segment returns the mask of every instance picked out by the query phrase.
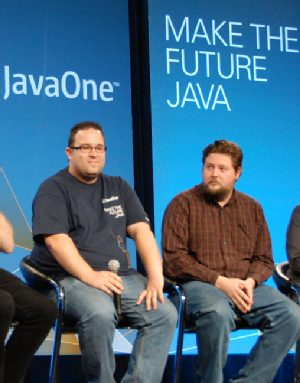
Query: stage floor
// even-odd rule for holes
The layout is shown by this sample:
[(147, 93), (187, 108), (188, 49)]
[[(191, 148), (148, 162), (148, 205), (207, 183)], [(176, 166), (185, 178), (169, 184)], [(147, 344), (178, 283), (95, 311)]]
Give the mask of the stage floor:
[[(60, 355), (57, 377), (57, 383), (86, 383), (86, 379), (83, 375), (81, 365), (81, 355)], [(50, 363), (50, 356), (36, 355), (25, 378), (24, 383), (37, 383), (48, 382), (48, 374)], [(196, 364), (196, 355), (183, 355), (181, 365), (180, 383), (197, 383), (195, 374)], [(294, 365), (294, 354), (289, 353), (279, 369), (273, 383), (293, 383)], [(229, 379), (242, 367), (246, 360), (247, 355), (239, 354), (230, 354), (224, 372), (224, 383), (228, 383)], [(120, 382), (126, 371), (130, 354), (116, 354), (116, 369), (115, 378), (117, 383)], [(162, 383), (171, 383), (173, 371), (174, 355), (169, 356)], [(266, 363), (268, 363), (268, 356), (266, 356)], [(257, 383), (263, 383), (258, 381)]]

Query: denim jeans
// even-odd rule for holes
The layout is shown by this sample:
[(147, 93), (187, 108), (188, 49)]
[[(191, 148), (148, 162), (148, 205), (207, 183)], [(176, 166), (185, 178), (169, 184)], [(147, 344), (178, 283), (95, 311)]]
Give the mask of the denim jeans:
[[(169, 350), (177, 322), (177, 311), (173, 304), (166, 298), (164, 304), (158, 303), (157, 309), (146, 310), (145, 300), (137, 307), (136, 301), (141, 291), (145, 289), (147, 284), (147, 279), (137, 274), (122, 277), (124, 289), (121, 294), (123, 315), (128, 318), (133, 325), (139, 326), (136, 338), (130, 358), (127, 372), (121, 382), (126, 383), (157, 383), (161, 381)], [(103, 291), (89, 286), (73, 277), (67, 277), (60, 282), (65, 287), (66, 307), (66, 314), (78, 320), (78, 329), (79, 341), (82, 354), (83, 370), (89, 383), (115, 383), (113, 376), (115, 368), (115, 360), (112, 345), (117, 318), (113, 298)]]
[(192, 281), (183, 284), (187, 297), (187, 313), (196, 326), (196, 333), (198, 348), (198, 367), (197, 374), (201, 383), (223, 383), (223, 369), (226, 362), (230, 337), (230, 333), (234, 328), (234, 321), (237, 314), (245, 319), (249, 324), (257, 326), (263, 333), (251, 351), (246, 364), (230, 382), (241, 383), (271, 383), (283, 359), (300, 334), (300, 307), (273, 288), (262, 284), (254, 289), (254, 302), (250, 313), (242, 314), (227, 295), (213, 285), (198, 281)]

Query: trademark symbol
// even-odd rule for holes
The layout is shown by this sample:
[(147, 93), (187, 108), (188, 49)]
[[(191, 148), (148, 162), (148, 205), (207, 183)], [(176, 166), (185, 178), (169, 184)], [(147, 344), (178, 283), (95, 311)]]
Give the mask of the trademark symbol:
[(113, 84), (115, 87), (119, 87), (120, 85), (120, 83), (118, 82), (113, 82)]

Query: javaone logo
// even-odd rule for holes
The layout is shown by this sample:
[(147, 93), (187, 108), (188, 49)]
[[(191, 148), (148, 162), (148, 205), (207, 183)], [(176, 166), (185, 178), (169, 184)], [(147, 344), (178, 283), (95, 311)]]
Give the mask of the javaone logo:
[(102, 101), (113, 101), (113, 96), (114, 88), (119, 86), (119, 82), (102, 81), (98, 87), (94, 80), (80, 79), (77, 73), (72, 71), (67, 71), (62, 75), (61, 80), (55, 77), (48, 77), (40, 76), (36, 78), (32, 75), (28, 75), (28, 79), (25, 74), (16, 74), (10, 75), (10, 66), (4, 66), (4, 99), (6, 100), (10, 95), (11, 90), (15, 95), (27, 95), (28, 89), (30, 87), (34, 95), (39, 96), (42, 92), (48, 97), (60, 97), (60, 92), (67, 98), (77, 98), (81, 93), (84, 100), (92, 99), (93, 100), (98, 100), (98, 95)]

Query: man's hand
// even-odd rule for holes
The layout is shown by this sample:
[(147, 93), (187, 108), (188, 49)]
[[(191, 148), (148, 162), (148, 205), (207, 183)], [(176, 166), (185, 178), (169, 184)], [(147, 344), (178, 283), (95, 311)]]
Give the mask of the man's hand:
[(235, 305), (239, 308), (242, 313), (246, 313), (250, 311), (253, 303), (253, 290), (255, 286), (255, 282), (252, 278), (248, 278), (246, 281), (236, 278), (228, 278), (221, 276), (219, 276), (215, 284), (216, 287), (220, 289), (230, 298), (231, 298)]
[(252, 278), (248, 278), (248, 279), (244, 281), (243, 279), (242, 284), (243, 285), (242, 290), (244, 291), (251, 301), (251, 304), (253, 304), (253, 291), (256, 285), (256, 281)]
[(161, 303), (163, 304), (164, 302), (163, 288), (164, 284), (164, 279), (162, 274), (159, 275), (155, 277), (149, 278), (148, 277), (148, 282), (146, 290), (142, 291), (136, 303), (138, 305), (142, 302), (145, 297), (146, 299), (146, 309), (151, 311), (151, 307), (156, 310), (157, 306), (157, 296), (158, 296)]
[(13, 229), (12, 227), (1, 211), (0, 214), (0, 251), (6, 253), (10, 253), (13, 251), (14, 247)]
[(113, 292), (120, 294), (123, 289), (122, 280), (118, 275), (110, 271), (94, 271), (91, 267), (81, 256), (72, 239), (66, 234), (56, 234), (54, 235), (44, 235), (45, 243), (53, 255), (63, 268), (67, 270), (72, 275), (87, 284), (91, 286), (104, 291), (110, 295), (113, 295)]
[(85, 281), (85, 283), (86, 283), (91, 286), (102, 290), (110, 295), (113, 295), (113, 293), (121, 294), (121, 292), (124, 288), (122, 284), (122, 279), (116, 274), (110, 271), (98, 271), (92, 270)]

